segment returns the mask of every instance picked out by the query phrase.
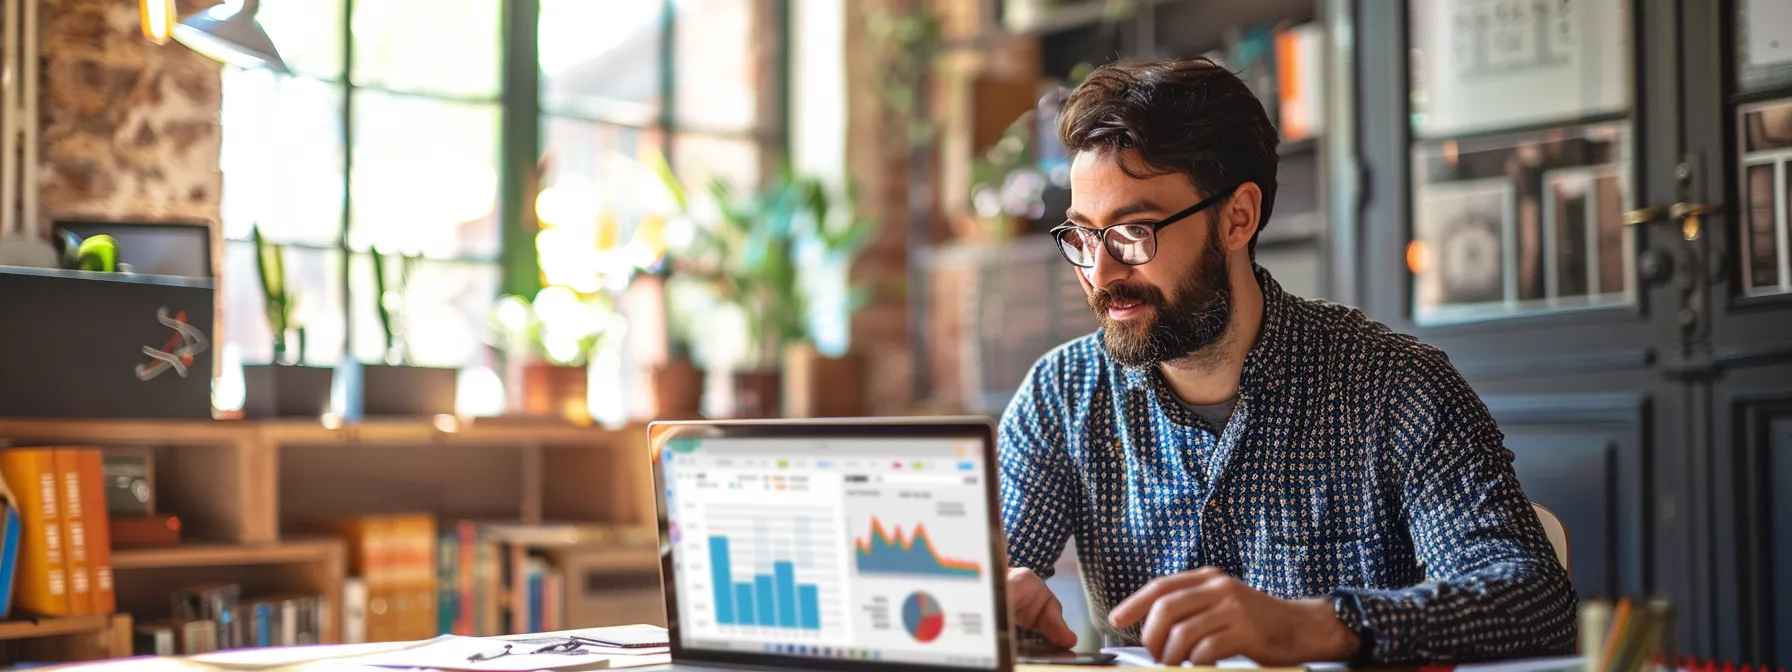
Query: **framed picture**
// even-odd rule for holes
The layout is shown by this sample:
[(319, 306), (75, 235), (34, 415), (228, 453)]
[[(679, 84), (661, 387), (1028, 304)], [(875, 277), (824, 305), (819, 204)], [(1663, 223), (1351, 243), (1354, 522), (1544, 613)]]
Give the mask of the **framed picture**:
[(1620, 166), (1609, 164), (1548, 170), (1542, 173), (1542, 218), (1545, 297), (1552, 301), (1576, 297), (1592, 300), (1600, 295), (1625, 293), (1629, 256), (1625, 252), (1626, 234), (1621, 220), (1627, 201)]
[(1516, 275), (1511, 266), (1516, 257), (1515, 192), (1511, 180), (1501, 177), (1420, 184), (1415, 194), (1413, 230), (1423, 262), (1414, 265), (1415, 317), (1422, 318), (1442, 310), (1489, 304), (1503, 304), (1516, 296)]
[(1631, 23), (1627, 0), (1564, 0), (1539, 4), (1529, 0), (1409, 0), (1409, 40), (1412, 50), (1410, 70), (1413, 132), (1424, 139), (1558, 123), (1570, 123), (1629, 111), (1632, 98)]

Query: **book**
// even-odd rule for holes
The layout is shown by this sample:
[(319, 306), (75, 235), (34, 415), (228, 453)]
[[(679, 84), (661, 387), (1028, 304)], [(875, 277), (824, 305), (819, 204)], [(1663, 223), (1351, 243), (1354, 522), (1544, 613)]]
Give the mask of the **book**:
[(70, 613), (81, 615), (96, 613), (92, 596), (93, 587), (89, 564), (86, 522), (88, 517), (83, 510), (81, 490), (78, 449), (56, 448), (53, 453), (58, 489), (58, 508), (62, 515), (63, 544), (68, 575), (68, 597)]
[(13, 449), (0, 451), (0, 473), (17, 498), (21, 523), (21, 535), (14, 602), (17, 607), (40, 616), (63, 616), (72, 614), (68, 591), (68, 583), (54, 456), (50, 449)]
[(0, 479), (0, 619), (10, 618), (13, 598), (19, 551), (22, 535), (22, 527), (17, 500), (4, 479)]
[(104, 491), (104, 456), (99, 450), (89, 449), (78, 452), (80, 499), (85, 516), (85, 537), (88, 567), (91, 581), (92, 614), (110, 614), (116, 612), (116, 592), (112, 562), (110, 524), (106, 511), (106, 495)]

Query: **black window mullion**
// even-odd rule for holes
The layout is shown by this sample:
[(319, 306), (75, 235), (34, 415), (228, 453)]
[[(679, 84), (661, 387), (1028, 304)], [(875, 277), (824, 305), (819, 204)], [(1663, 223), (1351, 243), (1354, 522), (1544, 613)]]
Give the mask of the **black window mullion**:
[(341, 223), (338, 244), (341, 256), (341, 288), (343, 319), (342, 361), (349, 364), (354, 358), (352, 347), (354, 330), (352, 280), (353, 259), (349, 243), (353, 202), (352, 187), (353, 157), (355, 152), (353, 116), (354, 100), (353, 69), (354, 65), (353, 20), (355, 0), (344, 0), (342, 19), (342, 84), (343, 90), (342, 111), (343, 154)]
[(661, 112), (660, 116), (661, 136), (661, 153), (668, 166), (675, 169), (676, 165), (673, 155), (673, 140), (676, 122), (675, 112), (676, 104), (675, 88), (676, 82), (675, 53), (676, 25), (674, 0), (662, 0), (660, 54), (660, 85)]
[(532, 184), (539, 188), (538, 160), (541, 154), (540, 119), (539, 0), (512, 0), (504, 4), (501, 35), (503, 60), (500, 71), (500, 192), (498, 196), (500, 229), (501, 293), (533, 297), (541, 285), (538, 259), (535, 253), (534, 238), (539, 226), (532, 207), (533, 194), (526, 193)]

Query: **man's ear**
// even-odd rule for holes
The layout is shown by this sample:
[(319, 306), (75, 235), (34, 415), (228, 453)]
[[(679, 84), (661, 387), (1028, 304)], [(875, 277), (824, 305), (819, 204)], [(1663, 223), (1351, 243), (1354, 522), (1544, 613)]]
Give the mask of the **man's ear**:
[(1244, 250), (1257, 232), (1260, 219), (1262, 194), (1260, 187), (1253, 182), (1246, 182), (1241, 184), (1222, 206), (1218, 216), (1222, 235), (1226, 248), (1230, 251)]

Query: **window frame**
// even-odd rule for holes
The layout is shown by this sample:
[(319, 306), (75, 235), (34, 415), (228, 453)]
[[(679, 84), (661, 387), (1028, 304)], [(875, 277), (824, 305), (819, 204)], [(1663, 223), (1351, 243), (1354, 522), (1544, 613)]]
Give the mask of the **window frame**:
[[(344, 0), (339, 28), (341, 71), (335, 78), (297, 72), (273, 75), (280, 78), (320, 82), (341, 92), (340, 117), (343, 154), (340, 170), (342, 201), (335, 244), (281, 243), (290, 248), (340, 254), (341, 275), (336, 281), (342, 300), (343, 339), (340, 345), (342, 360), (354, 359), (354, 335), (359, 326), (354, 315), (353, 270), (356, 257), (369, 254), (352, 248), (350, 236), (354, 207), (351, 185), (355, 170), (354, 151), (357, 91), (365, 91), (448, 104), (495, 105), (498, 116), (496, 217), (499, 229), (498, 248), (494, 256), (429, 257), (431, 263), (491, 265), (497, 272), (496, 295), (533, 296), (542, 286), (534, 239), (539, 230), (531, 189), (538, 190), (537, 165), (544, 148), (543, 130), (549, 117), (629, 128), (657, 134), (658, 149), (675, 170), (674, 141), (683, 134), (753, 142), (757, 145), (760, 176), (769, 174), (787, 152), (788, 102), (788, 0), (750, 0), (758, 29), (752, 38), (770, 46), (762, 52), (764, 76), (755, 85), (760, 93), (754, 124), (747, 130), (714, 129), (680, 124), (677, 115), (677, 0), (659, 0), (659, 113), (649, 122), (548, 109), (543, 100), (539, 24), (541, 0), (504, 0), (499, 4), (498, 87), (494, 98), (433, 93), (356, 82), (353, 22), (357, 0)], [(249, 241), (226, 236), (221, 240), (226, 249)]]

